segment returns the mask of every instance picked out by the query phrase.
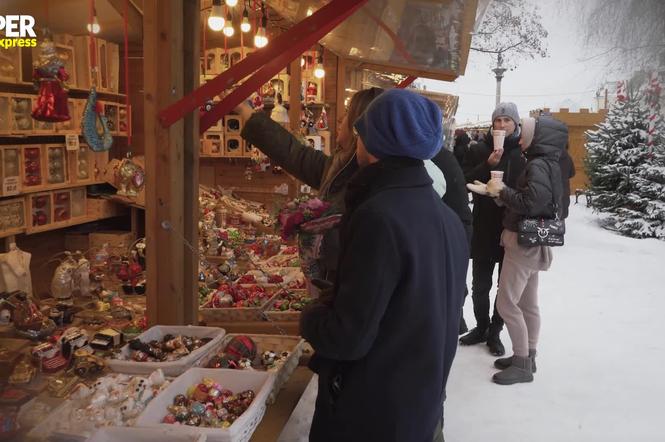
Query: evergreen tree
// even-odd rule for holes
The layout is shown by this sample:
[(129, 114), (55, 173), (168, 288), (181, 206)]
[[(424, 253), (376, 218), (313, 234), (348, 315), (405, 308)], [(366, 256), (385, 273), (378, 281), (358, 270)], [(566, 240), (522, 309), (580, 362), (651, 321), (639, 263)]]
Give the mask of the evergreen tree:
[(636, 94), (616, 103), (610, 110), (605, 121), (599, 125), (597, 130), (587, 132), (585, 167), (589, 181), (588, 195), (595, 210), (609, 214), (604, 223), (605, 227), (629, 236), (641, 238), (654, 237), (665, 239), (665, 139), (665, 125), (662, 119), (657, 120), (654, 141), (651, 152), (647, 144), (648, 117), (649, 111), (644, 103), (642, 94)]

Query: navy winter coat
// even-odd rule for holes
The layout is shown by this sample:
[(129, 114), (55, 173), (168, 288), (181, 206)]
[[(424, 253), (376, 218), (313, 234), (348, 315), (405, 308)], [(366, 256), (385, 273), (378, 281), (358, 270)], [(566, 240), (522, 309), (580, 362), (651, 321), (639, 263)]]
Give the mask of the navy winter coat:
[(387, 158), (360, 170), (348, 184), (346, 199), (347, 209), (341, 230), (341, 252), (334, 297), (330, 304), (315, 303), (301, 314), (301, 334), (313, 346), (318, 358), (319, 387), (315, 413), (310, 433), (310, 441), (332, 441), (431, 442), (436, 424), (442, 416), (446, 380), (456, 351), (459, 323), (468, 259), (468, 247), (465, 232), (457, 215), (443, 203), (432, 188), (432, 182), (421, 161), (404, 158)]

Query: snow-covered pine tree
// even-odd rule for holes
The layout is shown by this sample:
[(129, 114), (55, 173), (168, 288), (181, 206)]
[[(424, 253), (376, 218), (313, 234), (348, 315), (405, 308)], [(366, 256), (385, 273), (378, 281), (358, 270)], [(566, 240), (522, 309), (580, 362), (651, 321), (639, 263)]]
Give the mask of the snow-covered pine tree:
[(654, 236), (665, 240), (665, 139), (665, 124), (661, 118), (656, 123), (656, 129), (651, 154), (647, 145), (647, 135), (649, 110), (644, 103), (643, 94), (637, 93), (615, 104), (609, 111), (605, 121), (599, 125), (597, 130), (587, 132), (585, 167), (589, 181), (588, 195), (595, 210), (609, 214), (604, 223), (605, 227), (629, 236), (641, 238)]

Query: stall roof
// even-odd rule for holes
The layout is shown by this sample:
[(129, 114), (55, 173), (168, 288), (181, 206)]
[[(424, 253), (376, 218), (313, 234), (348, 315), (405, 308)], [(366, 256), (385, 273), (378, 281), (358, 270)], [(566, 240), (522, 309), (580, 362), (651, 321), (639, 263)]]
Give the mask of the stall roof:
[[(357, 62), (357, 67), (428, 78), (451, 81), (465, 72), (471, 38), (476, 22), (479, 0), (369, 0), (366, 5), (322, 39), (321, 43), (340, 57)], [(329, 0), (268, 0), (268, 4), (292, 25), (329, 2)], [(487, 7), (488, 0), (480, 0), (481, 12)]]

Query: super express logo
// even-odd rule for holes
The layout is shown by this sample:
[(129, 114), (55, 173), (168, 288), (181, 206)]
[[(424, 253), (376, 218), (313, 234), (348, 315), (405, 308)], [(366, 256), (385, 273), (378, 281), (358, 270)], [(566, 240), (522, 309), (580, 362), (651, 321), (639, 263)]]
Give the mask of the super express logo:
[(35, 21), (33, 17), (28, 15), (10, 15), (4, 16), (0, 15), (0, 31), (4, 31), (4, 38), (0, 38), (0, 48), (7, 49), (17, 47), (36, 47), (37, 43), (36, 34), (34, 30)]

